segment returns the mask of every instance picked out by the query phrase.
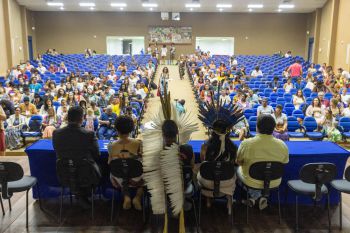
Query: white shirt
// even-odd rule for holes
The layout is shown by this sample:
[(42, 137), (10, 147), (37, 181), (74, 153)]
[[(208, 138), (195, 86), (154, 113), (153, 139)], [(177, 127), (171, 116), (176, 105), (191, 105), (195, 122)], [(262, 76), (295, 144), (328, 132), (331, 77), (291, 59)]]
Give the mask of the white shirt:
[(348, 80), (350, 79), (350, 73), (349, 72), (344, 70), (342, 73), (342, 76)]
[(350, 117), (350, 109), (348, 108), (344, 108), (343, 112), (343, 116), (346, 117)]
[(263, 74), (261, 70), (257, 71), (254, 69), (251, 73), (251, 75), (252, 77), (263, 76)]
[(43, 74), (47, 71), (46, 67), (42, 66), (40, 67), (38, 67), (37, 70), (42, 74)]
[(228, 95), (224, 96), (220, 95), (220, 99), (219, 99), (222, 106), (226, 105), (224, 104), (229, 104), (231, 101), (231, 99)]
[(342, 101), (343, 103), (348, 104), (349, 98), (350, 100), (350, 95), (341, 95)]
[(314, 89), (315, 85), (313, 82), (308, 82), (305, 87), (306, 88), (310, 89), (312, 91)]
[(285, 92), (288, 93), (289, 93), (292, 88), (294, 87), (293, 84), (293, 83), (288, 84), (287, 82), (285, 85)]
[(166, 47), (162, 47), (161, 50), (161, 56), (166, 56), (167, 54), (167, 48)]
[(292, 56), (293, 55), (291, 55), (287, 53), (285, 54), (285, 58), (288, 58)]

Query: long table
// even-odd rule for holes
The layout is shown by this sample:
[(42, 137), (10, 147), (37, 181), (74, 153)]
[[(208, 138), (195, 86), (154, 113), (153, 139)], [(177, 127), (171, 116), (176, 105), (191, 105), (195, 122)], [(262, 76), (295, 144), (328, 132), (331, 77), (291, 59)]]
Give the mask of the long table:
[[(286, 143), (289, 149), (290, 158), (288, 163), (285, 168), (285, 172), (282, 180), (281, 189), (281, 200), (284, 200), (287, 180), (298, 179), (300, 168), (307, 163), (318, 162), (328, 162), (336, 164), (337, 168), (337, 178), (342, 178), (347, 160), (350, 154), (349, 152), (340, 146), (334, 143), (325, 141), (291, 141)], [(29, 159), (31, 175), (37, 177), (40, 188), (40, 198), (50, 198), (57, 197), (60, 193), (60, 187), (56, 175), (56, 166), (55, 168), (56, 157), (51, 140), (40, 140), (25, 149)], [(109, 197), (110, 187), (109, 176), (107, 162), (108, 155), (107, 148), (109, 141), (100, 140), (99, 143), (101, 155), (99, 163), (103, 166), (105, 172), (103, 176), (103, 181), (104, 187), (103, 195)], [(205, 141), (196, 140), (188, 142), (192, 145), (196, 158), (196, 162), (199, 162), (200, 147)], [(331, 190), (331, 204), (336, 204), (339, 202), (339, 198), (335, 190)], [(295, 196), (290, 191), (289, 193), (287, 203), (294, 203)], [(300, 198), (301, 203), (312, 203), (311, 199), (305, 198)], [(38, 198), (36, 190), (33, 193), (34, 198)], [(241, 142), (238, 141), (233, 141), (238, 147)], [(271, 198), (274, 199), (274, 194)]]

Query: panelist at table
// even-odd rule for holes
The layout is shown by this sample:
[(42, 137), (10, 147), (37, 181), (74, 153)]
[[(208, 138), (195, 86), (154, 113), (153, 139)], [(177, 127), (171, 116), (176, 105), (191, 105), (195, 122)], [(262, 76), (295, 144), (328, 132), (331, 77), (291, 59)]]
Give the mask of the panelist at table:
[[(85, 159), (89, 161), (94, 166), (97, 176), (101, 178), (101, 173), (96, 161), (100, 158), (100, 154), (98, 142), (94, 132), (86, 130), (85, 128), (81, 127), (83, 120), (84, 114), (82, 108), (78, 106), (69, 109), (68, 114), (68, 126), (54, 131), (52, 140), (53, 144), (53, 147), (56, 152), (57, 159)], [(80, 190), (81, 199), (87, 201), (85, 194), (85, 190)]]

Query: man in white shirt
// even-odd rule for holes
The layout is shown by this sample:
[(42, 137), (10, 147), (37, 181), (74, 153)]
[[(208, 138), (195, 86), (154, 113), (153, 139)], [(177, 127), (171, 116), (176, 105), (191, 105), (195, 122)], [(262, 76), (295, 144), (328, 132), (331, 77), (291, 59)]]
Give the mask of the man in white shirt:
[(231, 98), (226, 94), (226, 90), (221, 90), (221, 94), (219, 98), (219, 99), (221, 106), (227, 105), (231, 102)]
[(255, 78), (259, 76), (263, 76), (263, 75), (262, 71), (261, 71), (259, 66), (254, 67), (256, 68), (251, 72), (251, 77)]
[(257, 108), (257, 116), (264, 115), (272, 115), (274, 114), (274, 110), (271, 106), (267, 104), (268, 101), (265, 97), (262, 101), (262, 105)]
[(293, 57), (292, 56), (292, 55), (291, 51), (289, 51), (285, 54), (285, 58)]
[(40, 73), (41, 74), (45, 74), (46, 70), (47, 71), (46, 67), (43, 66), (42, 63), (38, 63), (38, 68), (37, 69)]
[(341, 74), (342, 77), (346, 79), (346, 81), (349, 81), (350, 79), (350, 73), (342, 68), (338, 68), (338, 73)]
[(116, 75), (114, 70), (111, 70), (110, 74), (108, 76), (108, 80), (110, 80), (114, 82), (117, 80), (117, 75)]

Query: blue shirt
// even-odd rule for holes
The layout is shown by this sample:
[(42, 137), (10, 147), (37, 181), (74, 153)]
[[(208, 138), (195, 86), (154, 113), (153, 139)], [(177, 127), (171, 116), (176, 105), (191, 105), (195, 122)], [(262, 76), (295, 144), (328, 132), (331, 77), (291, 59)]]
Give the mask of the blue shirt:
[(42, 87), (42, 85), (38, 83), (34, 84), (30, 84), (29, 87), (30, 91), (32, 91), (36, 93), (40, 92), (39, 91)]
[[(110, 123), (111, 124), (107, 127), (112, 127), (110, 126), (114, 125), (115, 122), (117, 118), (117, 115), (115, 113), (111, 113), (109, 116), (107, 113), (103, 113), (101, 116), (100, 120), (105, 121), (109, 121)], [(102, 124), (101, 126), (107, 126), (103, 124)]]
[(300, 88), (300, 90), (304, 89), (305, 85), (302, 81), (299, 85), (299, 83), (295, 83), (294, 86), (295, 88), (299, 90)]

